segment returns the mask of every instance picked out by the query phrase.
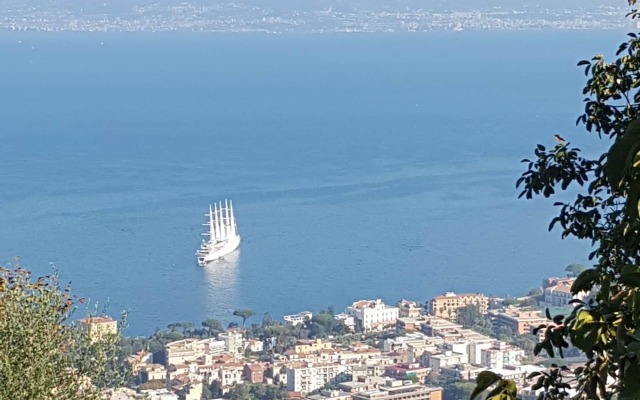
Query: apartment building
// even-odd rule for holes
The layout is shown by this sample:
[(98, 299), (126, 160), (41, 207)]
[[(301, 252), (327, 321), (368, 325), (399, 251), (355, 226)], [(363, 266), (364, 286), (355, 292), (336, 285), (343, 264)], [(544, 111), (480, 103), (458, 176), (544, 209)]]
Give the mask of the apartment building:
[(399, 310), (399, 318), (418, 318), (423, 315), (423, 310), (421, 306), (416, 302), (405, 300), (403, 299), (398, 302), (397, 306)]
[(449, 367), (443, 368), (440, 370), (442, 376), (446, 379), (450, 379), (456, 381), (460, 380), (471, 381), (475, 381), (480, 372), (484, 371), (488, 369), (487, 367), (473, 365), (471, 364), (460, 364)]
[(294, 352), (298, 354), (309, 354), (318, 352), (322, 350), (332, 350), (333, 346), (332, 342), (324, 341), (321, 339), (317, 339), (313, 340), (299, 340), (295, 346), (294, 344)]
[(225, 345), (225, 351), (232, 354), (238, 354), (243, 352), (244, 346), (243, 334), (241, 330), (229, 330), (218, 335), (218, 340), (224, 341)]
[(490, 368), (503, 368), (508, 365), (514, 365), (519, 364), (525, 355), (524, 350), (514, 346), (508, 345), (507, 343), (499, 341), (495, 341), (493, 346), (490, 348), (481, 350), (481, 365)]
[(352, 397), (350, 393), (337, 390), (321, 390), (319, 394), (313, 395), (309, 395), (305, 397), (305, 400), (352, 400)]
[(114, 335), (118, 333), (118, 323), (109, 316), (103, 317), (91, 317), (78, 320), (78, 325), (81, 329), (85, 329), (89, 337), (90, 341), (95, 342), (108, 335)]
[(421, 366), (419, 363), (400, 363), (400, 364), (388, 366), (385, 367), (385, 375), (391, 378), (398, 380), (414, 380), (414, 383), (425, 383), (426, 378), (429, 374), (431, 370), (429, 368)]
[(347, 313), (355, 318), (356, 330), (364, 332), (368, 332), (376, 330), (381, 330), (395, 326), (399, 313), (399, 308), (387, 305), (380, 299), (375, 300), (362, 300), (355, 302), (351, 306), (347, 308)]
[(438, 317), (456, 321), (458, 309), (471, 305), (477, 306), (482, 314), (487, 314), (489, 302), (487, 297), (480, 293), (472, 294), (456, 294), (453, 292), (447, 292), (430, 300), (429, 305), (429, 311), (431, 315)]
[(502, 310), (490, 313), (495, 327), (505, 327), (509, 329), (517, 335), (520, 335), (532, 333), (532, 329), (535, 328), (541, 324), (547, 324), (549, 321), (542, 314), (541, 310), (527, 310), (519, 308), (507, 308)]
[(244, 365), (240, 363), (227, 363), (219, 367), (219, 380), (223, 388), (233, 386), (233, 385), (243, 383), (244, 379)]
[(348, 379), (349, 366), (331, 363), (327, 364), (302, 363), (290, 366), (287, 370), (287, 390), (291, 392), (309, 393), (315, 390), (323, 388), (327, 384), (334, 385)]
[(389, 381), (385, 386), (379, 386), (377, 390), (354, 393), (352, 396), (353, 400), (442, 400), (442, 388), (431, 387), (400, 381)]
[(165, 345), (166, 365), (175, 364), (179, 364), (195, 360), (205, 354), (208, 340), (201, 340), (190, 338), (168, 343)]
[(440, 369), (450, 367), (459, 364), (465, 364), (469, 362), (468, 354), (464, 353), (455, 353), (451, 351), (446, 351), (442, 353), (432, 354), (427, 354), (427, 364), (431, 369), (434, 373), (439, 373)]
[(247, 382), (256, 384), (264, 381), (265, 366), (261, 363), (253, 363), (249, 364), (244, 364), (244, 378)]

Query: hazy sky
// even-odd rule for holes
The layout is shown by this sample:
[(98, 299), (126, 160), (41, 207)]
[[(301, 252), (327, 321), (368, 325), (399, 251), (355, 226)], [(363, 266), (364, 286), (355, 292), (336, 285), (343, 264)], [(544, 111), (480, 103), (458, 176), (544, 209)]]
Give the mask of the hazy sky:
[(364, 8), (385, 6), (393, 8), (402, 8), (406, 7), (441, 10), (454, 10), (483, 9), (495, 7), (502, 7), (506, 9), (520, 9), (526, 6), (533, 7), (537, 6), (547, 8), (591, 8), (601, 6), (624, 7), (628, 4), (623, 0), (564, 0), (560, 2), (556, 0), (479, 0), (471, 2), (464, 2), (445, 0), (353, 0), (230, 0), (223, 1), (211, 0), (2, 0), (0, 4), (4, 7), (22, 6), (39, 7), (56, 7), (77, 9), (82, 8), (86, 10), (102, 10), (110, 12), (126, 11), (135, 5), (159, 4), (166, 5), (178, 5), (185, 2), (194, 4), (211, 5), (218, 3), (241, 3), (280, 8), (287, 7), (303, 9), (303, 8), (328, 5)]

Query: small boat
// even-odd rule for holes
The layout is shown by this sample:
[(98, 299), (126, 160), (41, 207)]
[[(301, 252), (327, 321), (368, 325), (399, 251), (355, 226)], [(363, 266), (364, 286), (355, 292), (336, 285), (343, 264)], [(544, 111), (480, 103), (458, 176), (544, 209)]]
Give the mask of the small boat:
[(197, 260), (199, 265), (203, 266), (209, 263), (223, 258), (235, 250), (240, 245), (240, 237), (238, 233), (232, 202), (226, 199), (223, 206), (222, 201), (209, 206), (209, 213), (204, 215), (210, 220), (203, 226), (208, 226), (208, 231), (202, 234), (208, 236), (210, 240), (203, 240), (200, 247), (196, 253)]

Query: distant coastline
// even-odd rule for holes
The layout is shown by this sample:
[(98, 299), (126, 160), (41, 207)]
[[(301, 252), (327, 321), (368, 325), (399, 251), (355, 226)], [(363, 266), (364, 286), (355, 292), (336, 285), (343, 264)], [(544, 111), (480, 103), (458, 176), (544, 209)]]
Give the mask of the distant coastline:
[(600, 5), (582, 6), (551, 6), (519, 4), (514, 7), (487, 6), (476, 9), (444, 9), (401, 2), (392, 6), (371, 4), (363, 5), (344, 3), (336, 5), (322, 3), (303, 5), (298, 4), (293, 8), (284, 8), (271, 3), (251, 4), (237, 2), (202, 4), (192, 1), (176, 4), (159, 3), (140, 5), (132, 4), (125, 7), (94, 6), (90, 8), (52, 3), (35, 7), (31, 4), (18, 2), (14, 6), (3, 11), (0, 23), (0, 31), (81, 32), (177, 32), (248, 33), (280, 34), (295, 33), (325, 34), (330, 33), (389, 33), (478, 30), (547, 30), (630, 29), (636, 26), (633, 21), (624, 18), (629, 8)]

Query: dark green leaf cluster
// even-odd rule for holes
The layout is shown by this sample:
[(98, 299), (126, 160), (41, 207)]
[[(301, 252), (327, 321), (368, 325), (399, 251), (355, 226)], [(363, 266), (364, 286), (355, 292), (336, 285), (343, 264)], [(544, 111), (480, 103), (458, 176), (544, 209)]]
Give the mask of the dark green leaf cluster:
[(96, 339), (87, 329), (81, 329), (72, 323), (76, 302), (85, 303), (72, 294), (69, 286), (61, 287), (56, 273), (32, 280), (29, 272), (18, 266), (12, 269), (0, 268), (0, 399), (25, 400), (47, 400), (100, 399), (102, 389), (121, 385), (129, 379), (130, 373), (126, 357), (119, 347), (120, 337), (116, 334), (105, 334)]
[(233, 387), (225, 397), (231, 400), (284, 400), (289, 399), (285, 388), (283, 387), (272, 385), (246, 384), (241, 384)]
[[(550, 150), (539, 144), (534, 151), (535, 158), (524, 160), (528, 167), (516, 184), (521, 189), (520, 196), (530, 199), (536, 196), (548, 197), (571, 188), (578, 192), (572, 201), (557, 201), (558, 214), (550, 223), (549, 229), (560, 228), (562, 237), (572, 237), (589, 241), (594, 247), (588, 258), (593, 262), (593, 266), (579, 273), (571, 289), (573, 295), (588, 295), (587, 301), (574, 301), (575, 310), (567, 317), (547, 315), (549, 322), (537, 328), (543, 332), (543, 341), (534, 348), (535, 353), (546, 352), (549, 356), (560, 355), (571, 344), (585, 353), (589, 362), (570, 373), (578, 391), (577, 398), (585, 399), (617, 397), (621, 400), (635, 399), (640, 396), (640, 301), (640, 68), (640, 36), (629, 33), (628, 40), (620, 45), (615, 60), (608, 63), (601, 54), (580, 62), (588, 78), (584, 91), (584, 113), (576, 122), (612, 144), (604, 148), (600, 157), (588, 158), (557, 134), (557, 142)], [(543, 390), (542, 399), (563, 399), (567, 392), (567, 382), (561, 378), (570, 371), (553, 367), (550, 372), (536, 376), (535, 387)], [(492, 383), (504, 389), (507, 381), (500, 378)], [(496, 398), (512, 392), (502, 391)]]

